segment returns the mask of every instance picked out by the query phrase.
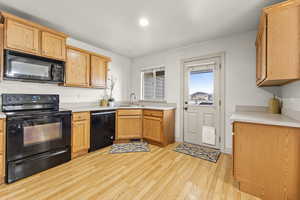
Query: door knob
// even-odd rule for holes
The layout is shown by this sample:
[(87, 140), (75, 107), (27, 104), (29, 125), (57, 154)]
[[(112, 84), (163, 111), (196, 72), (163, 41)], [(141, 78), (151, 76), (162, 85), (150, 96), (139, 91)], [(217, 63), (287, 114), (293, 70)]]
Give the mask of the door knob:
[(184, 110), (188, 110), (187, 106), (186, 108), (185, 106)]

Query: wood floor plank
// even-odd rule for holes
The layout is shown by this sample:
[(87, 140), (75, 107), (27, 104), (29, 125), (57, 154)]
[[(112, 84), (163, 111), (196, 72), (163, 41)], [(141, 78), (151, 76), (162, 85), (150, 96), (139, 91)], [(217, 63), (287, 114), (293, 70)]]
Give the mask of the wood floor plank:
[(45, 200), (68, 199), (111, 200), (115, 199), (134, 200), (203, 200), (259, 200), (257, 198), (245, 193), (239, 191), (235, 182), (232, 176), (232, 159), (230, 155), (221, 154), (218, 163), (213, 163), (193, 157), (172, 151), (176, 144), (163, 148), (151, 145), (151, 152), (132, 153), (124, 154), (108, 154), (109, 147), (75, 159), (67, 163), (11, 184), (0, 186), (0, 199), (26, 200), (31, 199)]

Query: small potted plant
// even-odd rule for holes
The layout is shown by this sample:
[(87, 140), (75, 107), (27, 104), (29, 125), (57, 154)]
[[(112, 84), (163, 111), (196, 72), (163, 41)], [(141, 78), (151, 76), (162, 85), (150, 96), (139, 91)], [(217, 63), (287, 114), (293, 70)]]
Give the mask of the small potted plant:
[(115, 87), (116, 81), (117, 81), (116, 78), (115, 78), (112, 76), (111, 75), (108, 79), (108, 86), (109, 94), (108, 103), (110, 107), (114, 107), (115, 103), (115, 99), (113, 97), (113, 91)]

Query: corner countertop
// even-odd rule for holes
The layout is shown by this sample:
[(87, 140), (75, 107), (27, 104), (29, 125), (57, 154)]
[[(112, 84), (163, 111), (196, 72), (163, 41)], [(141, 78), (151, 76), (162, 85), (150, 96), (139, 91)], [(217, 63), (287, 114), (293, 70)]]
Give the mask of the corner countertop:
[(125, 109), (143, 109), (162, 110), (171, 110), (175, 109), (175, 107), (163, 106), (121, 106), (107, 107), (103, 107), (96, 105), (78, 105), (71, 103), (73, 104), (64, 104), (60, 106), (62, 108), (67, 110), (71, 110), (72, 112), (76, 112), (95, 111), (103, 111), (108, 110)]
[(300, 121), (295, 120), (283, 115), (279, 114), (272, 114), (264, 112), (235, 112), (230, 118), (231, 121), (236, 122), (244, 122), (262, 124), (271, 125), (282, 126), (291, 127), (300, 128)]
[(2, 112), (0, 112), (0, 119), (6, 118), (6, 115)]

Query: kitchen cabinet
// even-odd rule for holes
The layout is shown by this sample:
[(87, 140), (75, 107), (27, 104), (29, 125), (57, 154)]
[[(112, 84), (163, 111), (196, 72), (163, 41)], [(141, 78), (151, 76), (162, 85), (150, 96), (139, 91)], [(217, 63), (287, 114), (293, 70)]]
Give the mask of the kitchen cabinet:
[(4, 119), (0, 119), (0, 184), (4, 183), (5, 169), (5, 159), (4, 161), (5, 157), (5, 121)]
[(264, 200), (283, 200), (287, 199), (294, 200), (300, 199), (300, 192), (299, 188), (300, 182), (300, 159), (299, 155), (300, 149), (300, 128), (296, 128), (270, 125), (258, 124), (239, 122), (235, 122), (233, 126), (233, 172), (234, 178), (238, 181), (240, 190), (259, 197)]
[(90, 55), (87, 53), (71, 47), (67, 47), (67, 60), (66, 67), (65, 72), (66, 70), (65, 77), (65, 85), (68, 86), (87, 87), (89, 86), (90, 70)]
[(48, 32), (43, 31), (42, 34), (42, 56), (44, 56), (55, 59), (64, 60), (65, 60), (66, 56), (66, 43), (65, 38)]
[(143, 116), (143, 136), (145, 139), (149, 139), (153, 141), (160, 142), (162, 142), (162, 119), (158, 117)]
[(161, 146), (165, 146), (174, 142), (175, 140), (174, 134), (175, 126), (175, 110), (162, 110), (140, 109), (117, 109), (116, 132), (116, 140), (131, 139), (144, 139), (151, 143), (156, 144)]
[(117, 140), (128, 139), (141, 139), (142, 137), (142, 110), (138, 109), (134, 109), (130, 110), (124, 109), (126, 110), (117, 110), (116, 127), (116, 138)]
[(150, 143), (153, 142), (158, 145), (165, 146), (174, 142), (175, 140), (174, 136), (175, 122), (175, 111), (173, 110), (151, 110), (145, 109), (143, 113), (143, 138), (147, 140), (149, 140)]
[(35, 54), (38, 55), (39, 53), (39, 29), (10, 19), (6, 19), (5, 36), (5, 47), (10, 49), (23, 51), (29, 53)]
[[(4, 24), (4, 49), (12, 50), (25, 53), (30, 54), (36, 55), (53, 59), (65, 61), (66, 49), (66, 41), (67, 35), (63, 33), (50, 29), (46, 27), (13, 15), (5, 12), (1, 12), (0, 15), (1, 20)], [(3, 51), (3, 49), (0, 50)]]
[(66, 74), (66, 80), (64, 86), (76, 87), (97, 88), (106, 88), (107, 76), (108, 68), (108, 64), (111, 60), (110, 58), (103, 56), (75, 47), (71, 46), (67, 46), (67, 56), (66, 71), (65, 76)]
[(82, 155), (87, 154), (90, 147), (90, 113), (88, 112), (80, 112), (78, 113), (73, 113), (72, 120), (72, 158), (75, 158)]
[(100, 57), (99, 56), (91, 55), (91, 87), (96, 88), (106, 88), (107, 74), (107, 68), (108, 60)]
[(300, 2), (298, 1), (290, 0), (265, 8), (260, 19), (259, 31), (258, 31), (256, 43), (256, 51), (257, 83), (258, 86), (269, 86), (282, 85), (300, 79), (300, 41), (299, 37), (300, 27), (299, 21), (300, 19)]

